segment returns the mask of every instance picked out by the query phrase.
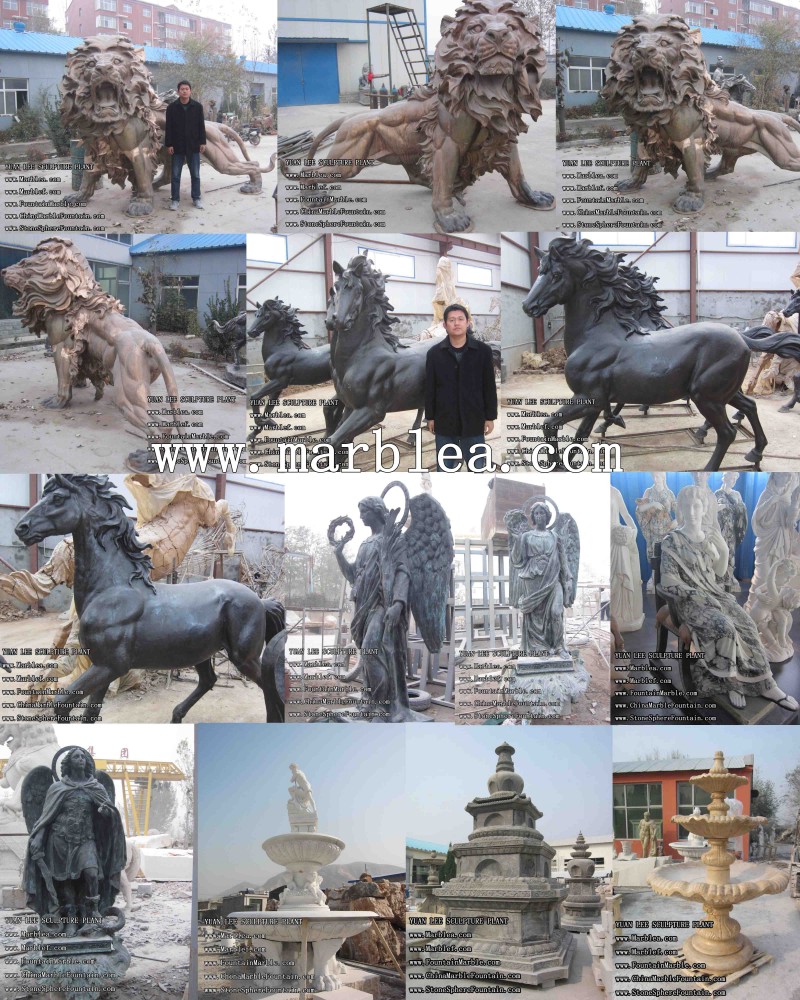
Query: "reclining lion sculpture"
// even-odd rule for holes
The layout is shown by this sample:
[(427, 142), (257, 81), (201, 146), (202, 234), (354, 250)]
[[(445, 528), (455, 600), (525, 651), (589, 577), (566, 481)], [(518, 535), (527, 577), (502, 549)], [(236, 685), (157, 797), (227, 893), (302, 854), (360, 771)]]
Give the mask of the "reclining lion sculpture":
[[(122, 188), (128, 180), (133, 188), (133, 196), (126, 211), (129, 216), (146, 216), (153, 212), (154, 190), (170, 181), (172, 159), (163, 145), (167, 104), (154, 91), (142, 48), (137, 48), (124, 36), (109, 35), (88, 38), (68, 54), (65, 73), (60, 84), (62, 123), (75, 130), (83, 142), (92, 169), (84, 172), (80, 190), (63, 198), (64, 204), (84, 204), (91, 198), (105, 173)], [(242, 139), (227, 126), (206, 122), (207, 145), (202, 156), (219, 173), (234, 176), (246, 174), (250, 179), (238, 189), (244, 194), (256, 194), (262, 190), (262, 174), (274, 170), (275, 156), (266, 167), (250, 159)], [(226, 137), (238, 143), (245, 160), (237, 159)], [(159, 164), (162, 172), (155, 178)]]
[[(800, 126), (789, 115), (749, 108), (730, 99), (728, 92), (717, 85), (707, 71), (702, 52), (688, 24), (678, 15), (640, 15), (620, 30), (614, 42), (601, 95), (612, 111), (621, 112), (627, 124), (637, 130), (640, 139), (639, 158), (659, 164), (675, 178), (681, 166), (687, 175), (687, 186), (672, 205), (677, 212), (698, 212), (704, 205), (704, 176), (715, 177), (732, 172), (738, 158), (759, 151), (785, 170), (800, 171), (800, 149), (793, 140), (792, 131), (800, 132)], [(632, 177), (614, 185), (619, 190), (639, 189), (652, 169), (646, 161), (635, 168)], [(712, 154), (722, 154), (719, 166), (708, 174), (704, 174)]]
[(497, 170), (506, 180), (515, 199), (527, 207), (549, 210), (555, 206), (552, 194), (531, 190), (524, 177), (517, 147), (517, 135), (527, 132), (526, 113), (536, 122), (542, 111), (538, 87), (546, 62), (538, 25), (509, 0), (468, 0), (453, 17), (444, 17), (441, 37), (434, 54), (435, 69), (428, 83), (406, 99), (381, 109), (338, 119), (317, 136), (307, 155), (312, 159), (323, 140), (335, 132), (335, 140), (326, 153), (327, 160), (347, 162), (304, 169), (301, 174), (292, 174), (282, 165), (283, 176), (299, 181), (303, 199), (321, 207), (326, 198), (315, 194), (318, 183), (356, 176), (369, 160), (404, 166), (411, 182), (431, 188), (436, 228), (441, 232), (468, 232), (472, 223), (464, 207), (463, 192), (483, 174)]
[[(163, 347), (157, 338), (124, 314), (124, 306), (98, 284), (86, 259), (69, 239), (48, 238), (41, 241), (29, 256), (0, 272), (3, 283), (20, 293), (13, 305), (13, 314), (38, 336), (45, 332), (53, 352), (57, 376), (57, 393), (43, 402), (49, 408), (64, 408), (70, 404), (73, 386), (87, 379), (95, 386), (95, 399), (101, 398), (106, 384), (113, 386), (113, 401), (127, 419), (142, 433), (154, 431), (154, 420), (148, 413), (148, 386), (162, 375), (168, 396), (178, 399), (178, 390), (172, 367)], [(162, 432), (170, 432), (173, 424), (160, 424)]]

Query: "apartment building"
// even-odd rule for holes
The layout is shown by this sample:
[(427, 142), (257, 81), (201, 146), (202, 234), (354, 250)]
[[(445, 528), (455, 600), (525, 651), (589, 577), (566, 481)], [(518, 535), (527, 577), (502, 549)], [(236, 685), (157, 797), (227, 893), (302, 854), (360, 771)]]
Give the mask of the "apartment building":
[[(175, 5), (163, 6), (138, 0), (72, 0), (66, 11), (67, 34), (85, 37), (96, 34), (124, 34), (135, 43), (172, 48), (179, 44), (187, 35), (201, 35), (216, 34), (226, 41), (230, 40), (230, 24), (182, 10)], [(31, 6), (30, 0), (3, 0), (4, 5), (8, 2), (26, 3)]]

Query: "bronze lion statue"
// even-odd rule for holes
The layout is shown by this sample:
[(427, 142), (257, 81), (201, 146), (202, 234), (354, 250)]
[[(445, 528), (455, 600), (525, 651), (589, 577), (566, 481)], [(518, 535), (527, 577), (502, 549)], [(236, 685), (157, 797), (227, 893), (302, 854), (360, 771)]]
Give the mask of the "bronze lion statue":
[[(739, 157), (760, 151), (783, 169), (800, 171), (800, 150), (793, 140), (792, 131), (800, 132), (800, 126), (789, 115), (748, 108), (731, 100), (727, 91), (716, 85), (708, 73), (699, 43), (688, 24), (678, 15), (638, 15), (617, 34), (606, 70), (606, 83), (600, 93), (612, 111), (621, 112), (627, 124), (637, 130), (640, 142), (639, 159), (659, 164), (675, 178), (681, 166), (687, 175), (686, 188), (672, 204), (677, 212), (698, 212), (704, 205), (704, 177), (711, 178), (732, 172)], [(630, 178), (615, 185), (620, 191), (641, 188), (652, 168), (646, 161), (638, 165)], [(717, 169), (705, 173), (712, 154), (722, 154)]]
[(325, 152), (327, 161), (346, 161), (344, 166), (320, 164), (295, 175), (282, 166), (283, 175), (299, 182), (303, 200), (320, 207), (326, 199), (316, 193), (318, 183), (356, 176), (369, 160), (402, 165), (412, 182), (431, 188), (436, 228), (441, 232), (468, 232), (472, 223), (464, 207), (463, 192), (486, 172), (499, 171), (506, 180), (516, 201), (531, 208), (548, 210), (554, 207), (553, 195), (530, 189), (523, 175), (517, 147), (517, 136), (527, 131), (524, 114), (536, 121), (542, 112), (538, 87), (546, 62), (538, 26), (509, 0), (467, 0), (454, 17), (443, 18), (441, 38), (435, 49), (433, 73), (428, 84), (418, 89), (407, 99), (380, 109), (338, 119), (317, 136), (307, 155), (312, 158), (322, 141), (335, 132), (334, 144)]
[[(65, 73), (61, 82), (61, 118), (64, 125), (75, 130), (83, 142), (92, 169), (85, 171), (80, 190), (63, 198), (64, 204), (84, 204), (91, 198), (104, 174), (121, 187), (130, 182), (134, 194), (125, 212), (131, 216), (146, 216), (153, 212), (154, 190), (168, 182), (171, 174), (171, 157), (163, 146), (162, 138), (165, 128), (166, 104), (154, 91), (142, 48), (137, 48), (124, 36), (109, 35), (88, 38), (68, 54)], [(202, 157), (220, 173), (233, 176), (246, 174), (250, 179), (238, 189), (244, 194), (255, 194), (262, 190), (262, 174), (274, 169), (275, 156), (266, 167), (251, 160), (240, 137), (227, 126), (206, 122), (207, 145)], [(237, 159), (226, 137), (237, 142), (245, 160)], [(159, 165), (162, 173), (155, 178)]]
[[(49, 408), (64, 408), (71, 402), (73, 386), (87, 379), (96, 387), (95, 400), (102, 397), (105, 385), (113, 385), (113, 401), (131, 423), (142, 432), (153, 431), (154, 422), (148, 413), (149, 384), (162, 375), (168, 395), (178, 399), (178, 390), (172, 367), (163, 347), (157, 338), (126, 316), (121, 302), (109, 294), (98, 284), (86, 259), (69, 239), (48, 238), (41, 241), (29, 256), (0, 272), (3, 282), (20, 294), (13, 306), (13, 314), (38, 335), (45, 333), (53, 351), (57, 376), (57, 393), (43, 402)], [(163, 424), (162, 430), (168, 431), (172, 424)]]

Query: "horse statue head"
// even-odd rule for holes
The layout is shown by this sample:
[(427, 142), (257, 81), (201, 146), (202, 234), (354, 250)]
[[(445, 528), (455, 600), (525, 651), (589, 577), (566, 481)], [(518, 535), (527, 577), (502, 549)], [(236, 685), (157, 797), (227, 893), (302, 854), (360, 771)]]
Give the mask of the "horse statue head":
[(297, 309), (289, 305), (279, 298), (265, 300), (266, 301), (258, 307), (254, 322), (248, 333), (248, 337), (254, 338), (264, 334), (277, 343), (283, 343), (288, 340), (300, 349), (310, 349), (303, 339), (304, 329), (297, 316)]
[(366, 255), (357, 255), (351, 259), (345, 269), (335, 260), (333, 266), (337, 279), (331, 293), (326, 319), (326, 327), (345, 339), (352, 337), (360, 340), (380, 336), (395, 352), (402, 346), (397, 336), (391, 333), (391, 327), (399, 319), (391, 314), (392, 306), (385, 293), (385, 277)]

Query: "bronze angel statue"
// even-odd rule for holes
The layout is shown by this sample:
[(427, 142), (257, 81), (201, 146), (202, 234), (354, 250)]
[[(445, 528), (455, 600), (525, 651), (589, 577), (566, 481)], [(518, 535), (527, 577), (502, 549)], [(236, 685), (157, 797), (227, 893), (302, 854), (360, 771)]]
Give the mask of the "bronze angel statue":
[(572, 607), (576, 594), (580, 549), (579, 530), (571, 514), (560, 513), (552, 498), (541, 496), (532, 499), (523, 508), (509, 511), (504, 518), (509, 534), (510, 570), (510, 603), (523, 613), (521, 653), (529, 656), (571, 658), (566, 648), (564, 629), (564, 609)]
[[(125, 924), (124, 914), (113, 905), (120, 888), (120, 874), (126, 864), (126, 842), (120, 815), (116, 807), (113, 781), (105, 772), (96, 770), (92, 756), (83, 747), (69, 746), (57, 751), (50, 767), (38, 766), (29, 773), (22, 785), (22, 808), (29, 834), (23, 880), (29, 908), (39, 914), (42, 929), (47, 935), (82, 936), (112, 935)], [(57, 764), (63, 755), (60, 773)]]
[[(361, 519), (372, 534), (360, 545), (354, 562), (349, 562), (343, 550), (354, 534), (353, 521), (348, 517), (340, 517), (329, 523), (328, 536), (342, 573), (352, 586), (351, 597), (355, 607), (351, 628), (352, 637), (360, 652), (359, 670), (363, 671), (368, 696), (377, 719), (389, 722), (429, 721), (426, 717), (411, 709), (406, 681), (407, 673), (409, 619), (411, 613), (429, 652), (439, 652), (445, 637), (445, 616), (454, 549), (450, 523), (441, 505), (427, 493), (410, 498), (406, 486), (394, 481), (377, 497), (365, 497), (358, 504)], [(399, 509), (390, 509), (384, 501), (386, 495), (395, 485), (405, 493), (405, 509), (401, 518)], [(337, 537), (336, 532), (341, 525), (349, 526), (344, 535)]]

